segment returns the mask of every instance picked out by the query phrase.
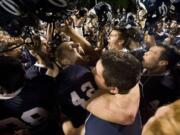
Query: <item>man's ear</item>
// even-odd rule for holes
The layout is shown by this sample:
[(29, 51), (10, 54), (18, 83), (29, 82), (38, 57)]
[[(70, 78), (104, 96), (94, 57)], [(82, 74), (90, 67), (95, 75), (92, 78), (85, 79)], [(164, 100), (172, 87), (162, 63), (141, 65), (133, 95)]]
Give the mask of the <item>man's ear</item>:
[(167, 66), (169, 64), (167, 60), (162, 60), (159, 62), (159, 66)]
[(119, 46), (122, 46), (124, 44), (124, 40), (119, 40)]
[(70, 65), (71, 63), (69, 59), (65, 58), (61, 60), (61, 64), (66, 65)]
[(110, 87), (109, 90), (110, 88), (110, 93), (114, 94), (118, 94), (119, 93), (119, 89), (116, 87)]

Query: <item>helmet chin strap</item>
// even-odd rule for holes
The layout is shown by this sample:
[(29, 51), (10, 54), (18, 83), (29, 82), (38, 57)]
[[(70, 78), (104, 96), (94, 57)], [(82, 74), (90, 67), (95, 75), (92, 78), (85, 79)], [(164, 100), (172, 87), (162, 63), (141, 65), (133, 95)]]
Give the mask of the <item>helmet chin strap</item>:
[(16, 92), (8, 94), (7, 93), (1, 94), (0, 95), (0, 100), (7, 100), (15, 97), (16, 96), (22, 91), (23, 87), (22, 87), (17, 90), (16, 91)]

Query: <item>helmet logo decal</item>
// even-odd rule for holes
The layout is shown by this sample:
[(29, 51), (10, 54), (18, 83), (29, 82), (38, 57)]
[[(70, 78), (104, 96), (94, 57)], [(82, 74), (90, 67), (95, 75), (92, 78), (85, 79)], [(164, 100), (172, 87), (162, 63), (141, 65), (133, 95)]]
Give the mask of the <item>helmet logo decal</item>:
[(20, 16), (21, 14), (19, 10), (19, 6), (12, 0), (1, 0), (0, 2), (0, 6), (5, 10), (11, 14), (15, 15), (16, 16)]
[(161, 6), (159, 8), (159, 13), (163, 16), (165, 16), (167, 13), (167, 9), (168, 11), (166, 4), (165, 6), (164, 1)]

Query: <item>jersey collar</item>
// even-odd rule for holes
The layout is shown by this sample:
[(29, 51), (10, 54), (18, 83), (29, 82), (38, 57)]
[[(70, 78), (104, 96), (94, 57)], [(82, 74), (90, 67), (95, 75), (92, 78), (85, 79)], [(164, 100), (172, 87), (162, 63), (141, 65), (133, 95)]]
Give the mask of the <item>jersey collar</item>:
[(0, 100), (7, 100), (15, 97), (16, 96), (22, 91), (23, 87), (22, 87), (20, 88), (16, 91), (16, 92), (8, 94), (0, 94)]

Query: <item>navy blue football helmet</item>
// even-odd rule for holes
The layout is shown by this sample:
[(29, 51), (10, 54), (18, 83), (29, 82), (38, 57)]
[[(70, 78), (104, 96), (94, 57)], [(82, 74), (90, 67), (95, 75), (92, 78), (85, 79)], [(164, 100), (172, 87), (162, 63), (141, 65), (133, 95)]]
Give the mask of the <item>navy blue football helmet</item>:
[(99, 27), (103, 26), (107, 23), (111, 23), (112, 19), (112, 10), (111, 5), (105, 2), (100, 2), (94, 6), (90, 11), (91, 13), (89, 14), (93, 14), (97, 16), (98, 18)]
[(33, 26), (38, 24), (38, 19), (40, 19), (46, 22), (53, 22), (58, 21), (56, 20), (62, 21), (68, 17), (70, 14), (71, 16), (72, 11), (77, 4), (79, 0), (0, 0), (0, 26), (11, 35), (15, 36), (19, 36), (22, 32), (23, 27), (27, 25), (28, 26)]
[(138, 14), (138, 18), (141, 20), (145, 18), (147, 19), (146, 21), (150, 23), (153, 23), (159, 19), (160, 19), (167, 16), (169, 9), (170, 1), (168, 0), (139, 0), (135, 1), (137, 2), (138, 13), (136, 14)]
[(22, 31), (22, 27), (26, 25), (35, 25), (35, 18), (34, 20), (33, 16), (28, 15), (26, 11), (25, 13), (25, 9), (23, 9), (23, 3), (17, 0), (1, 0), (0, 3), (0, 26), (6, 31), (10, 34), (14, 36), (16, 36), (20, 35)]
[[(79, 0), (42, 0), (23, 0), (24, 4), (25, 2), (25, 7), (29, 9), (28, 10), (32, 12), (42, 20), (48, 22), (52, 22), (58, 20), (63, 20), (67, 18), (67, 16), (68, 16), (72, 13), (71, 10), (73, 10), (76, 5), (77, 5), (78, 1)], [(30, 5), (32, 6), (29, 6)]]

